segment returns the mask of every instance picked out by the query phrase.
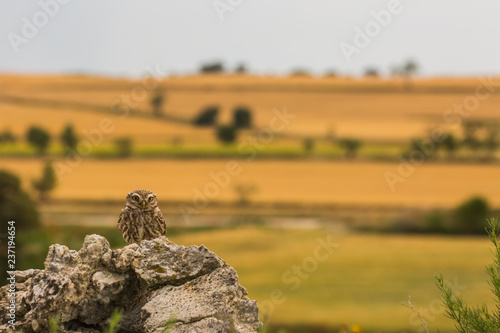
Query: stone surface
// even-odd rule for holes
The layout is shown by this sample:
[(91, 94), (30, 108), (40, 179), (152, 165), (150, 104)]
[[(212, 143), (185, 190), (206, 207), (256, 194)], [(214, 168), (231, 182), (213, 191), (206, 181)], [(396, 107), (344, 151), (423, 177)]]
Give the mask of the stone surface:
[[(96, 235), (86, 236), (83, 246), (78, 252), (57, 244), (50, 246), (43, 270), (16, 271), (16, 328), (25, 332), (49, 332), (49, 318), (58, 317), (60, 322), (60, 332), (100, 332), (105, 329), (114, 310), (120, 308), (123, 312), (119, 332), (163, 332), (168, 325), (170, 333), (195, 332), (256, 332), (260, 326), (256, 302), (248, 299), (246, 289), (239, 285), (236, 271), (202, 245), (186, 247), (174, 244), (164, 237), (133, 244), (117, 250), (111, 250), (106, 238)], [(7, 329), (8, 285), (0, 288), (0, 331)]]

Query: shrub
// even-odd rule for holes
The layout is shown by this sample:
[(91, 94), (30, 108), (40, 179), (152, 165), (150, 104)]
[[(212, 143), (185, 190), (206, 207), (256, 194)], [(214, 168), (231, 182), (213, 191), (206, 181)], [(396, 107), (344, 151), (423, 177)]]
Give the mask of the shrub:
[(222, 73), (225, 71), (223, 63), (217, 61), (215, 62), (204, 64), (201, 66), (200, 71), (202, 73)]
[(235, 142), (236, 140), (237, 134), (237, 130), (235, 126), (231, 125), (222, 125), (218, 127), (216, 131), (217, 139), (221, 142), (225, 144), (231, 144)]
[(153, 115), (158, 117), (162, 115), (163, 113), (163, 105), (165, 100), (165, 96), (162, 90), (157, 90), (152, 96), (150, 100), (150, 102), (152, 109)]
[(63, 131), (60, 136), (60, 140), (67, 154), (70, 150), (75, 150), (77, 146), (78, 142), (78, 138), (76, 135), (72, 125), (70, 124), (66, 126), (66, 127)]
[[(19, 178), (10, 172), (0, 170), (0, 219), (2, 227), (0, 231), (0, 262), (7, 264), (8, 255), (7, 240), (9, 221), (15, 221), (15, 235), (16, 253), (24, 260), (26, 256), (23, 254), (24, 245), (21, 236), (38, 228), (40, 224), (39, 215), (34, 202), (30, 198), (21, 188)], [(7, 268), (0, 270), (0, 286), (7, 282)], [(15, 266), (19, 267), (19, 263)]]
[(5, 227), (5, 221), (16, 220), (16, 227), (21, 228), (31, 228), (40, 226), (39, 216), (34, 203), (26, 193), (20, 188), (20, 179), (15, 175), (9, 172), (0, 170), (0, 221), (3, 221)]
[(453, 226), (456, 232), (470, 234), (483, 233), (486, 226), (486, 220), (491, 211), (486, 200), (481, 197), (473, 197), (460, 205), (456, 208), (453, 214)]
[(1, 134), (0, 132), (0, 143), (14, 143), (16, 142), (16, 138), (12, 133), (12, 132), (8, 130), (4, 130)]
[(483, 332), (500, 332), (500, 317), (498, 310), (500, 307), (500, 245), (497, 238), (497, 219), (489, 219), (488, 224), (487, 231), (494, 246), (493, 254), (494, 256), (494, 263), (486, 267), (490, 280), (490, 286), (495, 297), (496, 309), (495, 313), (490, 313), (488, 309), (485, 305), (470, 308), (466, 305), (461, 297), (454, 295), (450, 287), (444, 280), (443, 275), (435, 275), (437, 285), (441, 292), (444, 305), (447, 312), (447, 316), (455, 322), (455, 326), (458, 332), (464, 333)]
[(247, 73), (247, 68), (245, 64), (244, 63), (240, 63), (236, 66), (235, 71), (235, 73), (239, 74), (243, 74)]
[(132, 154), (132, 148), (133, 144), (132, 139), (127, 137), (122, 137), (124, 138), (119, 138), (115, 140), (115, 144), (117, 152), (118, 157), (125, 158), (130, 157)]
[(197, 126), (212, 126), (216, 124), (217, 122), (217, 118), (219, 110), (218, 106), (209, 106), (202, 109), (202, 110), (197, 117), (193, 120), (193, 124)]
[(345, 151), (345, 157), (348, 158), (355, 158), (357, 153), (357, 151), (360, 147), (362, 143), (358, 140), (349, 138), (343, 138), (345, 139), (340, 139), (338, 143)]
[(26, 134), (26, 138), (28, 142), (29, 143), (37, 149), (39, 154), (43, 155), (45, 153), (50, 141), (50, 136), (48, 132), (41, 128), (36, 126), (31, 126), (33, 127), (29, 128)]
[(315, 144), (315, 142), (313, 138), (308, 137), (308, 138), (303, 139), (303, 148), (305, 153), (308, 154), (312, 152), (314, 148)]
[(442, 211), (436, 210), (434, 210), (424, 217), (423, 226), (423, 231), (428, 232), (436, 233), (441, 233), (446, 231), (446, 216)]
[(459, 147), (459, 143), (456, 139), (451, 133), (447, 133), (443, 142), (442, 141), (442, 145), (447, 152), (449, 157), (452, 158)]
[(233, 112), (233, 123), (236, 128), (251, 128), (252, 126), (252, 117), (250, 109), (246, 107), (241, 106), (236, 108), (235, 108)]
[(47, 162), (44, 167), (42, 175), (39, 180), (33, 180), (32, 183), (33, 188), (39, 192), (39, 196), (40, 200), (48, 200), (48, 193), (54, 189), (56, 185), (56, 177), (55, 172), (52, 166), (51, 162)]
[(310, 77), (311, 75), (310, 71), (304, 68), (296, 68), (291, 71), (290, 76), (295, 77)]
[(238, 199), (237, 201), (239, 205), (245, 205), (249, 204), (250, 200), (250, 196), (256, 192), (257, 192), (257, 186), (254, 184), (236, 184), (234, 188), (237, 194)]
[(373, 67), (369, 67), (365, 69), (364, 75), (365, 77), (369, 77), (378, 78), (379, 77), (379, 73), (377, 69)]

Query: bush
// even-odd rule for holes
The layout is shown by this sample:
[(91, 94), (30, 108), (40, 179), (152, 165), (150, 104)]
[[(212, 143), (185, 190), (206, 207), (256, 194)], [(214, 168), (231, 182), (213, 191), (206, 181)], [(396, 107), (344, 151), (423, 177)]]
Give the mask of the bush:
[(130, 157), (132, 154), (132, 148), (133, 144), (132, 139), (127, 137), (122, 137), (124, 138), (119, 138), (115, 140), (115, 144), (117, 152), (118, 157), (125, 158)]
[(495, 313), (489, 313), (488, 309), (484, 304), (480, 307), (471, 308), (466, 305), (461, 297), (454, 295), (450, 287), (444, 280), (443, 275), (435, 276), (437, 285), (441, 292), (444, 305), (447, 311), (447, 316), (455, 322), (455, 326), (458, 332), (464, 333), (483, 332), (500, 332), (500, 323), (498, 310), (500, 307), (500, 245), (497, 238), (497, 223), (496, 219), (491, 219), (487, 221), (488, 227), (487, 231), (495, 248), (492, 252), (494, 256), (494, 263), (486, 267), (491, 280), (489, 283), (492, 288), (492, 291), (495, 297), (496, 309)]
[(39, 192), (39, 197), (42, 201), (48, 199), (48, 193), (54, 189), (56, 185), (56, 177), (55, 172), (52, 166), (51, 162), (47, 162), (44, 167), (42, 175), (39, 180), (33, 180), (32, 183), (33, 188)]
[(222, 62), (213, 62), (211, 63), (203, 64), (200, 69), (200, 72), (203, 73), (222, 73), (225, 71), (224, 66)]
[(443, 142), (442, 141), (442, 145), (448, 153), (448, 157), (452, 158), (459, 147), (459, 143), (452, 133), (447, 133)]
[[(9, 221), (15, 221), (15, 236), (16, 252), (19, 258), (25, 258), (23, 251), (24, 247), (20, 237), (23, 235), (36, 229), (40, 226), (40, 222), (39, 215), (34, 202), (30, 198), (20, 187), (20, 181), (18, 177), (9, 172), (0, 170), (0, 219), (2, 226), (0, 232), (0, 262), (7, 264), (7, 240)], [(0, 285), (4, 285), (7, 281), (7, 274), (5, 268), (0, 271)], [(15, 266), (19, 268), (19, 262)]]
[(379, 77), (379, 73), (377, 69), (372, 67), (369, 67), (365, 69), (364, 75), (365, 77), (369, 77), (378, 78)]
[(315, 142), (313, 138), (308, 138), (310, 137), (303, 139), (303, 148), (305, 153), (308, 154), (309, 154), (314, 150)]
[(311, 75), (310, 71), (304, 68), (296, 68), (291, 71), (290, 76), (295, 77), (310, 77)]
[(48, 132), (41, 128), (36, 126), (32, 126), (27, 132), (26, 134), (26, 138), (29, 144), (33, 146), (37, 149), (39, 154), (43, 155), (45, 153), (50, 141), (50, 136)]
[(151, 104), (153, 115), (158, 117), (162, 115), (163, 113), (163, 106), (165, 99), (165, 97), (163, 91), (159, 90), (157, 90), (152, 96), (150, 100), (150, 104)]
[(5, 130), (1, 133), (0, 134), (0, 143), (14, 143), (16, 142), (16, 138), (9, 130)]
[(78, 138), (76, 135), (72, 125), (70, 124), (66, 126), (66, 127), (63, 131), (60, 136), (60, 140), (67, 154), (71, 150), (75, 150), (77, 146), (78, 142)]
[(447, 218), (445, 214), (441, 211), (437, 210), (434, 210), (424, 217), (423, 226), (423, 231), (426, 232), (437, 233), (441, 233), (446, 232), (446, 220)]
[(491, 211), (486, 200), (481, 197), (473, 197), (460, 205), (456, 208), (453, 214), (453, 226), (456, 232), (468, 234), (479, 234), (484, 232), (486, 226), (486, 220)]
[(252, 126), (252, 119), (251, 112), (249, 108), (240, 106), (240, 107), (235, 108), (233, 112), (233, 123), (236, 128), (251, 128)]
[(219, 110), (220, 109), (216, 106), (207, 106), (209, 107), (205, 107), (193, 121), (193, 123), (197, 126), (212, 126), (216, 124), (217, 122), (217, 118)]
[(237, 194), (238, 199), (237, 201), (239, 205), (246, 205), (250, 203), (250, 196), (256, 192), (257, 192), (257, 186), (254, 184), (236, 184), (234, 188)]
[(35, 204), (25, 192), (20, 188), (20, 178), (9, 172), (0, 170), (0, 221), (4, 221), (2, 225), (5, 225), (5, 221), (16, 221), (16, 226), (20, 228), (29, 228), (38, 227), (40, 222), (38, 213)]
[(343, 138), (345, 139), (340, 139), (338, 143), (344, 150), (345, 148), (345, 157), (348, 158), (355, 158), (357, 153), (357, 151), (360, 147), (362, 143), (358, 140), (349, 138)]
[(237, 130), (235, 126), (231, 125), (222, 125), (218, 127), (216, 132), (217, 138), (219, 141), (225, 144), (231, 144), (235, 142), (236, 140), (237, 134)]
[(243, 74), (247, 73), (247, 69), (245, 64), (243, 63), (239, 63), (236, 67), (235, 69), (235, 73), (239, 74)]

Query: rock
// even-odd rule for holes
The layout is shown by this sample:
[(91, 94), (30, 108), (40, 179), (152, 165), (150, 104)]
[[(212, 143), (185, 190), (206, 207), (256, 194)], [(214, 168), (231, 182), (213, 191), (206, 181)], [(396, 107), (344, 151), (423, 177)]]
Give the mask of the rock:
[[(103, 332), (116, 308), (123, 311), (118, 332), (164, 332), (167, 327), (170, 333), (214, 332), (256, 332), (260, 326), (256, 302), (248, 299), (246, 289), (239, 284), (236, 271), (203, 245), (186, 247), (174, 244), (165, 237), (143, 241), (139, 244), (132, 244), (117, 250), (111, 250), (106, 238), (96, 235), (86, 236), (83, 246), (78, 252), (57, 244), (50, 246), (43, 270), (16, 271), (16, 328), (25, 332), (49, 332), (49, 318), (59, 318), (59, 332)], [(0, 331), (8, 330), (8, 285), (0, 288)]]

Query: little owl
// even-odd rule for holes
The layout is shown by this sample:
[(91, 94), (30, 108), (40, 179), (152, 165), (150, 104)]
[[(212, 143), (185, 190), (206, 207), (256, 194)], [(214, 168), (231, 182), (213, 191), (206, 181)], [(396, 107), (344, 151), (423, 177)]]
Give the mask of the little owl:
[(117, 227), (122, 232), (124, 240), (128, 243), (138, 243), (145, 239), (147, 240), (159, 237), (166, 233), (166, 222), (157, 204), (157, 199), (155, 194), (146, 190), (136, 190), (127, 194), (125, 207), (122, 210), (118, 220)]

